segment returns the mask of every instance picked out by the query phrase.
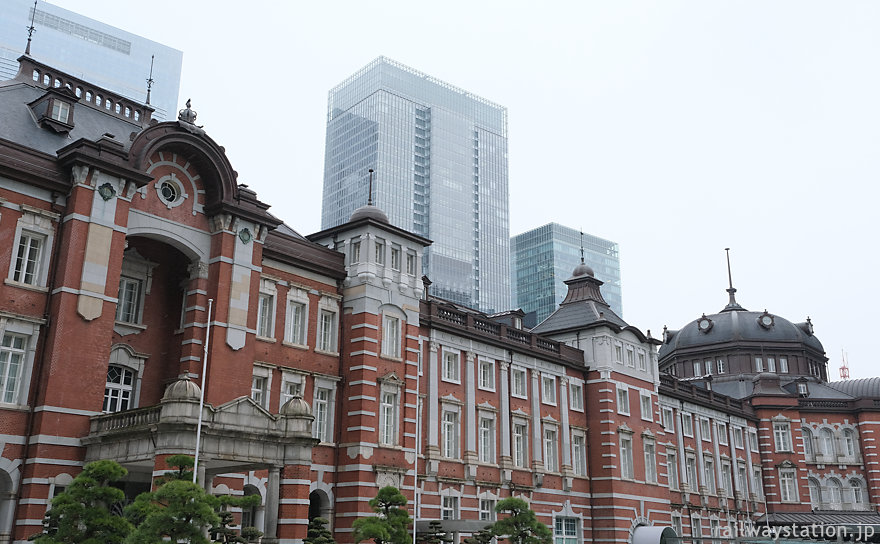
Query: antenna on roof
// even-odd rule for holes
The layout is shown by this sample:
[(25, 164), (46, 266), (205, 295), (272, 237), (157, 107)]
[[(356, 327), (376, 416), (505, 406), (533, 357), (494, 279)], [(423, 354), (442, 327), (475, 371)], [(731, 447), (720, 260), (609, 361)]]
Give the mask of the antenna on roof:
[(842, 363), (839, 369), (840, 375), (841, 380), (846, 380), (850, 378), (850, 374), (848, 364), (847, 356), (846, 352), (842, 348)]
[(34, 0), (34, 6), (32, 12), (31, 23), (29, 27), (27, 28), (28, 32), (28, 36), (26, 48), (25, 55), (30, 55), (30, 49), (32, 38), (32, 34), (36, 30), (34, 25), (36, 12), (37, 0)]
[(372, 200), (372, 194), (373, 174), (374, 170), (372, 168), (368, 170), (369, 174), (369, 189), (368, 201), (367, 206), (372, 206), (373, 205)]
[(583, 242), (584, 234), (582, 230), (580, 232), (580, 247), (581, 263), (585, 263), (584, 252), (584, 244)]
[(151, 88), (154, 81), (152, 77), (154, 61), (155, 55), (151, 55), (151, 64), (149, 78), (145, 81), (147, 82), (147, 86), (146, 105), (150, 105)]
[(729, 288), (726, 290), (729, 294), (729, 302), (726, 308), (729, 309), (742, 309), (740, 305), (736, 302), (735, 298), (735, 294), (736, 290), (732, 284), (732, 278), (729, 253), (730, 248), (724, 248), (727, 256), (727, 263), (729, 282)]

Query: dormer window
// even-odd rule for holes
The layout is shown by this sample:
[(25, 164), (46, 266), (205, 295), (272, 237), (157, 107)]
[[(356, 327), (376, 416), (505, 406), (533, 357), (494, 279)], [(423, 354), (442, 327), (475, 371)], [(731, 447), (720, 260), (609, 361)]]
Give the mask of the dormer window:
[(808, 386), (807, 383), (802, 382), (797, 384), (797, 389), (799, 397), (807, 397), (809, 394)]
[(51, 118), (60, 122), (69, 124), (69, 120), (71, 108), (69, 103), (56, 99), (55, 98), (52, 102)]

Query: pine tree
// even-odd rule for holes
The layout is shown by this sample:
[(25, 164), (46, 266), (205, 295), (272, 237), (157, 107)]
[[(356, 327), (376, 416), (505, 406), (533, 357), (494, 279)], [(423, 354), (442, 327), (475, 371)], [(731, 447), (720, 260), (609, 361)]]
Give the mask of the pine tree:
[(354, 542), (358, 543), (364, 540), (371, 539), (377, 544), (407, 544), (410, 540), (408, 529), (412, 522), (407, 510), (403, 508), (407, 502), (406, 498), (395, 486), (388, 486), (380, 489), (376, 497), (370, 500), (369, 504), (377, 515), (356, 519), (353, 524), (354, 534)]
[(331, 532), (327, 527), (329, 521), (322, 517), (314, 517), (309, 523), (307, 537), (304, 541), (304, 544), (336, 544)]
[(495, 510), (500, 513), (507, 513), (508, 517), (500, 519), (493, 524), (491, 528), (492, 534), (500, 538), (505, 538), (512, 544), (552, 544), (552, 533), (546, 525), (538, 521), (535, 514), (524, 500), (513, 497), (501, 500), (497, 504)]

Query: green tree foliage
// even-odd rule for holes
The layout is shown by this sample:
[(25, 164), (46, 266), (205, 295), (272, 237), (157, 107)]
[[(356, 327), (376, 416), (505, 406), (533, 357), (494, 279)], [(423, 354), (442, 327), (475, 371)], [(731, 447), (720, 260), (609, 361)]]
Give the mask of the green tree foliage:
[(170, 455), (166, 460), (167, 465), (175, 470), (166, 471), (164, 475), (157, 477), (155, 482), (157, 487), (173, 480), (192, 481), (193, 477), (194, 457), (184, 454)]
[(314, 517), (309, 523), (307, 537), (304, 541), (304, 544), (336, 544), (331, 532), (326, 526), (330, 523), (327, 519), (320, 517)]
[(453, 541), (453, 538), (443, 531), (441, 522), (437, 520), (432, 520), (429, 524), (427, 531), (418, 535), (416, 539), (418, 544), (445, 544)]
[(129, 544), (154, 544), (168, 537), (173, 542), (184, 541), (193, 544), (209, 544), (210, 542), (202, 533), (208, 528), (220, 525), (220, 518), (217, 513), (220, 506), (219, 499), (205, 492), (203, 488), (189, 481), (181, 480), (172, 480), (163, 485), (155, 491), (140, 494), (125, 510), (125, 517), (138, 526), (125, 542)]
[(490, 544), (496, 536), (492, 533), (491, 526), (489, 526), (475, 533), (471, 536), (463, 539), (464, 544)]
[(535, 514), (524, 500), (513, 497), (509, 497), (498, 502), (495, 508), (496, 512), (509, 514), (508, 516), (497, 521), (491, 526), (491, 533), (500, 538), (505, 538), (512, 544), (552, 544), (552, 533), (546, 525), (538, 521)]
[(407, 510), (403, 507), (407, 504), (407, 499), (396, 487), (388, 486), (379, 490), (377, 496), (368, 502), (377, 516), (362, 517), (354, 521), (353, 526), (354, 531), (353, 536), (356, 543), (371, 539), (377, 544), (407, 544), (410, 540), (408, 529), (412, 522)]
[(251, 508), (260, 504), (260, 497), (256, 495), (233, 496), (227, 495), (219, 498), (221, 509), (218, 513), (221, 522), (210, 530), (210, 534), (213, 541), (217, 543), (245, 543), (255, 541), (264, 533), (252, 527), (243, 527), (240, 534), (231, 526), (234, 525), (234, 515), (225, 508), (232, 506), (243, 508)]
[(127, 520), (111, 513), (110, 508), (115, 504), (125, 499), (123, 491), (109, 484), (120, 480), (127, 474), (127, 470), (114, 461), (102, 460), (87, 464), (82, 471), (65, 490), (52, 500), (52, 506), (45, 516), (43, 533), (32, 536), (31, 540), (43, 544), (77, 543), (82, 544), (121, 544), (133, 528)]

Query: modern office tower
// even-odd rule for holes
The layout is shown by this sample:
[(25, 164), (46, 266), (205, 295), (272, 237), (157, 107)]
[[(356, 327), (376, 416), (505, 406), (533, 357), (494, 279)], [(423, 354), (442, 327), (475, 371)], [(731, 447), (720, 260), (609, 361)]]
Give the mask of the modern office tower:
[(593, 269), (596, 278), (604, 282), (602, 294), (615, 313), (622, 317), (622, 301), (620, 271), (619, 248), (617, 243), (587, 234), (582, 235), (580, 231), (554, 223), (550, 223), (511, 238), (511, 278), (512, 302), (513, 308), (520, 308), (527, 313), (525, 324), (533, 326), (547, 318), (558, 306), (569, 289), (563, 282), (570, 277), (581, 258), (581, 246), (585, 263)]
[(327, 229), (347, 222), (355, 210), (368, 202), (369, 168), (374, 170), (372, 199), (394, 225), (435, 241), (424, 254), (423, 269), (432, 282), (430, 294), (491, 313), (509, 308), (509, 214), (507, 142), (507, 115), (506, 108), (381, 56), (329, 91), (323, 196), (322, 228)]
[(27, 42), (27, 30), (32, 20), (35, 28), (30, 49), (32, 57), (55, 68), (141, 103), (146, 102), (147, 80), (150, 76), (151, 58), (154, 54), (150, 103), (155, 110), (152, 117), (160, 121), (175, 118), (178, 107), (178, 98), (183, 52), (42, 1), (34, 8), (34, 0), (4, 0), (0, 16), (0, 80), (12, 79), (18, 71), (18, 58), (24, 53)]

